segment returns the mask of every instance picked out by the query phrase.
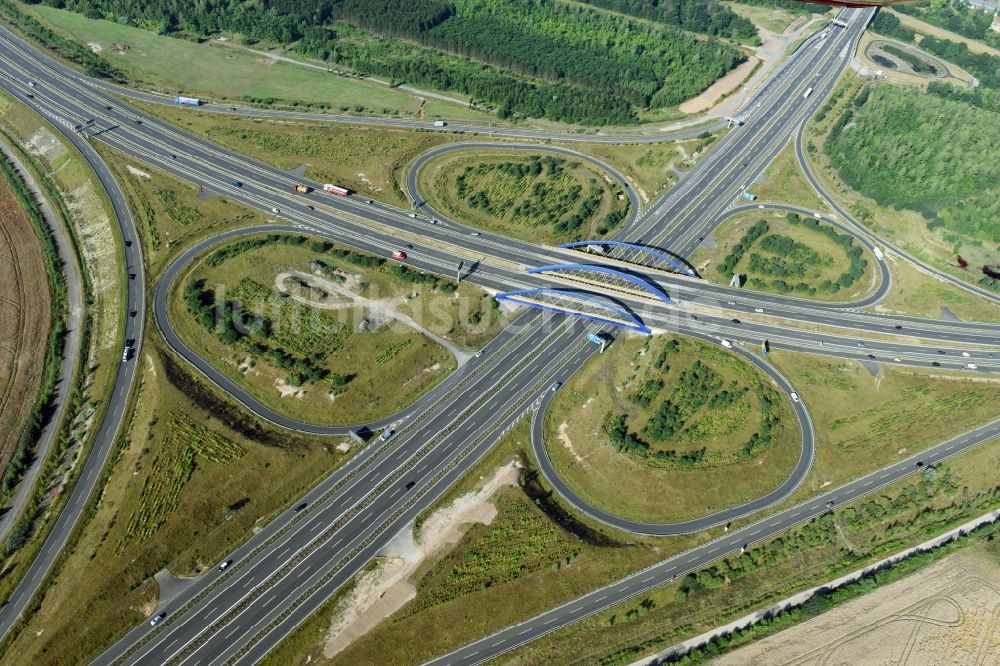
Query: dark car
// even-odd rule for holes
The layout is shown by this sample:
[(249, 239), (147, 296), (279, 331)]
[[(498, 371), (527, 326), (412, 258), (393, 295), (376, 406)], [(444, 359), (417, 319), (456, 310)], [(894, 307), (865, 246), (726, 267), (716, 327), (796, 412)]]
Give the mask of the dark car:
[(937, 354), (941, 355), (945, 355), (946, 353), (945, 351), (941, 350), (937, 350)]
[(406, 484), (406, 489), (408, 490), (413, 488), (415, 484), (415, 482), (413, 481), (411, 481)]
[(922, 461), (918, 461), (915, 466), (919, 468), (924, 466), (924, 462)]
[(932, 361), (932, 366), (937, 367), (941, 367), (941, 365), (939, 362), (935, 361), (933, 363)]
[(129, 279), (131, 280), (135, 280), (136, 278), (136, 274), (134, 273), (130, 273), (129, 275)]
[(131, 312), (130, 310), (129, 316), (133, 318), (137, 315), (137, 311), (136, 310), (132, 310)]
[(895, 328), (893, 329), (898, 330), (902, 330), (903, 327), (901, 325), (897, 325), (893, 327)]
[(125, 242), (125, 246), (127, 247), (131, 247), (132, 245), (132, 241), (130, 240), (126, 240)]
[(741, 322), (739, 319), (735, 319), (735, 318), (730, 321), (734, 324), (738, 324), (737, 325), (741, 324)]
[(872, 354), (868, 354), (867, 356), (869, 360), (874, 360), (877, 358)]
[(294, 508), (294, 512), (297, 513), (301, 512), (303, 510), (307, 507), (307, 503), (303, 502)]

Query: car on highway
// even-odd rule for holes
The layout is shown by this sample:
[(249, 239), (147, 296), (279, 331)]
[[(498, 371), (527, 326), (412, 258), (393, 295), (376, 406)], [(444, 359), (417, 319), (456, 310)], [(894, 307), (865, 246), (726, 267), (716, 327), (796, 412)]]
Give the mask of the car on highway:
[(735, 306), (736, 304), (736, 302), (734, 301), (727, 301), (727, 304), (731, 306)]
[(561, 382), (555, 382), (551, 387), (551, 391), (554, 392), (558, 390), (561, 386)]
[(732, 342), (727, 339), (722, 339), (721, 341), (721, 345), (727, 349), (731, 349), (733, 346)]
[(155, 626), (161, 622), (166, 616), (166, 612), (162, 612), (151, 618), (150, 623), (149, 621), (150, 626)]
[(28, 85), (31, 87), (36, 87), (36, 83), (33, 81), (29, 81)]
[(800, 399), (797, 393), (793, 391), (793, 392), (790, 393), (790, 397), (792, 401), (796, 403), (800, 402)]
[(895, 325), (894, 328), (896, 330), (902, 330), (903, 327), (900, 325)]
[(945, 355), (946, 353), (945, 351), (941, 350), (937, 350), (937, 354), (941, 355)]
[(130, 240), (125, 240), (125, 246), (127, 247), (131, 247), (132, 245), (132, 241)]
[(741, 323), (741, 320), (735, 318), (731, 320), (731, 323), (738, 325), (742, 324)]
[(302, 511), (306, 508), (308, 504), (307, 502), (303, 502), (295, 507), (293, 511), (294, 513), (298, 513)]
[(970, 370), (974, 370), (978, 369), (978, 368), (977, 364), (973, 363), (966, 363), (965, 367)]
[(408, 217), (412, 219), (416, 219), (417, 215), (413, 213), (409, 213), (411, 214), (408, 214)]
[(479, 237), (481, 235), (480, 232), (471, 232), (471, 236), (475, 237)]
[(178, 159), (177, 158), (177, 155), (175, 154), (170, 154), (170, 158), (174, 160)]
[(411, 244), (408, 244), (404, 245), (404, 248), (408, 250), (412, 250), (413, 249), (413, 245)]
[(765, 309), (758, 307), (754, 309), (755, 314), (756, 313), (763, 313)]
[(218, 571), (224, 571), (231, 564), (231, 560), (225, 560), (218, 565)]
[(866, 347), (866, 344), (864, 342), (860, 341), (858, 343), (857, 341), (857, 346), (862, 348)]
[(992, 359), (996, 359), (997, 358), (997, 354), (991, 352), (987, 354), (988, 357)]
[(916, 467), (919, 468), (923, 467), (924, 466), (924, 462), (922, 461), (917, 461), (916, 463)]
[(475, 358), (479, 358), (482, 354), (482, 350), (480, 350), (475, 353)]
[(130, 317), (133, 318), (137, 315), (137, 311), (135, 310), (131, 310), (129, 314)]
[(415, 481), (411, 481), (406, 484), (405, 488), (408, 490), (413, 488), (415, 484)]
[(131, 355), (132, 349), (128, 348), (123, 349), (122, 362), (127, 362), (129, 359)]
[(373, 204), (373, 200), (367, 198), (366, 203), (370, 205)]
[(892, 359), (896, 362), (900, 362), (901, 360), (901, 358), (899, 357), (895, 357)]
[(235, 180), (231, 182), (234, 187), (240, 188), (243, 186), (242, 185), (241, 181)]
[(962, 357), (970, 357), (970, 353), (964, 351), (960, 353)]
[(432, 218), (429, 220), (430, 224), (438, 224), (439, 221), (436, 218)]
[(826, 507), (828, 508), (832, 508), (834, 505), (834, 500), (829, 500), (831, 501), (826, 502)]
[(382, 433), (378, 440), (383, 442), (389, 439), (395, 434), (395, 430), (389, 429)]
[(934, 367), (941, 367), (941, 366), (940, 362), (934, 361), (930, 364)]
[(876, 357), (872, 354), (868, 354), (867, 357), (870, 360), (876, 360)]
[(401, 261), (407, 258), (407, 253), (400, 250), (396, 250), (391, 252), (392, 259), (396, 259)]
[(135, 280), (136, 278), (136, 273), (130, 273), (129, 275), (129, 279), (131, 280)]

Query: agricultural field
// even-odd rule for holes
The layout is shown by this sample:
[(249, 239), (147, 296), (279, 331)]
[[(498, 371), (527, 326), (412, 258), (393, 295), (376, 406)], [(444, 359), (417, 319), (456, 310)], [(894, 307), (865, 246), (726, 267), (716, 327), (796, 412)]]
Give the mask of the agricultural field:
[(997, 635), (991, 631), (1000, 599), (1000, 541), (981, 540), (950, 554), (928, 567), (774, 635), (733, 651), (716, 661), (719, 666), (790, 663), (803, 659), (857, 663), (863, 660), (876, 660), (882, 663), (986, 664), (1000, 648)]
[(235, 227), (243, 227), (266, 223), (266, 217), (223, 196), (204, 197), (200, 187), (183, 181), (101, 144), (96, 145), (125, 193), (137, 227), (144, 242), (144, 258), (151, 274), (156, 275), (162, 272), (170, 261), (185, 248), (207, 237)]
[(205, 358), (217, 359), (217, 367), (271, 407), (300, 420), (347, 424), (360, 423), (400, 410), (443, 379), (457, 364), (450, 350), (461, 344), (478, 347), (499, 330), (500, 313), (493, 300), (475, 287), (411, 270), (400, 264), (302, 236), (273, 234), (236, 241), (211, 250), (173, 285), (170, 316), (179, 334)]
[(546, 154), (528, 155), (499, 150), (467, 154), (463, 151), (454, 151), (425, 163), (418, 176), (418, 187), (431, 206), (452, 218), (470, 226), (504, 235), (549, 244), (612, 235), (621, 225), (629, 213), (629, 199), (618, 183), (588, 164), (567, 156)]
[(735, 216), (726, 222), (713, 234), (714, 248), (700, 247), (691, 258), (691, 262), (704, 278), (719, 284), (728, 284), (734, 274), (740, 275), (743, 284), (747, 289), (783, 294), (790, 294), (824, 301), (851, 301), (871, 292), (875, 288), (878, 275), (874, 268), (876, 261), (853, 237), (815, 218), (767, 211), (752, 211)]
[(176, 576), (195, 576), (212, 567), (226, 554), (249, 537), (255, 527), (289, 506), (295, 499), (351, 455), (336, 448), (344, 442), (334, 439), (320, 440), (277, 429), (254, 418), (200, 378), (154, 337), (134, 360), (140, 367), (135, 411), (123, 436), (124, 447), (113, 461), (108, 482), (93, 516), (84, 518), (79, 539), (57, 571), (40, 608), (30, 619), (27, 628), (5, 651), (12, 663), (63, 664), (88, 662), (117, 637), (152, 614), (160, 590), (151, 577), (163, 568)]
[[(336, 183), (366, 197), (407, 208), (410, 203), (402, 188), (406, 168), (415, 157), (438, 145), (462, 140), (462, 136), (427, 131), (401, 130), (311, 122), (225, 117), (193, 110), (147, 104), (136, 104), (143, 110), (232, 150), (285, 170), (292, 170), (305, 165), (305, 176), (318, 181)], [(294, 183), (294, 177), (289, 175), (289, 184)]]
[(692, 518), (768, 493), (792, 471), (800, 451), (800, 432), (786, 399), (756, 370), (730, 353), (687, 338), (661, 336), (616, 340), (603, 354), (596, 356), (561, 389), (546, 417), (545, 446), (560, 477), (587, 502), (614, 514), (641, 521), (662, 522)]
[(51, 294), (46, 285), (46, 266), (40, 241), (33, 222), (22, 206), (4, 173), (0, 171), (0, 208), (4, 213), (0, 218), (0, 469), (6, 470), (13, 457), (43, 383), (48, 334), (54, 323), (50, 305)]
[(416, 94), (357, 76), (333, 73), (324, 65), (305, 66), (294, 61), (274, 59), (263, 53), (239, 48), (238, 44), (215, 41), (196, 42), (160, 35), (150, 31), (42, 5), (21, 8), (38, 17), (61, 33), (89, 46), (135, 81), (170, 94), (178, 93), (237, 103), (264, 101), (279, 106), (302, 106), (326, 109), (332, 112), (371, 115), (490, 121), (491, 115), (467, 109), (466, 104), (423, 98)]
[(1000, 380), (959, 370), (905, 368), (885, 365), (875, 377), (861, 363), (772, 349), (768, 358), (790, 381), (810, 413), (817, 434), (816, 453), (813, 469), (793, 499), (801, 498), (899, 460), (996, 418), (1000, 395)]

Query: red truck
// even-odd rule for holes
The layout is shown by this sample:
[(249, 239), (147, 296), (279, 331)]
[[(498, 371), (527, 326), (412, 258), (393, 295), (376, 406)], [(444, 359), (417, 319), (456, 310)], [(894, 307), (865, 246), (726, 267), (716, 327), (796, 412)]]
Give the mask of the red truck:
[(399, 260), (405, 260), (407, 256), (405, 252), (398, 250), (391, 252), (392, 258)]
[(345, 188), (331, 184), (325, 184), (323, 187), (324, 191), (330, 193), (340, 196), (348, 196), (350, 192)]
[(304, 185), (298, 184), (293, 184), (293, 188), (296, 192), (303, 193), (307, 193), (311, 192), (312, 188)]

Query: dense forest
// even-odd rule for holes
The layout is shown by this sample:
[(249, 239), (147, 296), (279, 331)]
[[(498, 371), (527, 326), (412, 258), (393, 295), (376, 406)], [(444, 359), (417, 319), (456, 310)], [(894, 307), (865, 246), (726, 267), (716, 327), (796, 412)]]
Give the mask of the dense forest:
[[(395, 82), (461, 92), (477, 103), (495, 108), (502, 117), (531, 116), (585, 124), (625, 124), (637, 121), (637, 110), (672, 106), (694, 96), (745, 59), (738, 51), (713, 36), (754, 41), (754, 26), (714, 0), (598, 0), (588, 4), (624, 12), (626, 16), (574, 2), (522, 0), (304, 0), (293, 4), (269, 0), (196, 0), (188, 3), (177, 0), (45, 0), (46, 4), (175, 36), (198, 39), (221, 32), (236, 33), (245, 40), (292, 44), (298, 52), (359, 73), (386, 77)], [(687, 31), (707, 33), (707, 40)]]
[(824, 148), (847, 183), (882, 204), (918, 210), (930, 220), (930, 227), (938, 226), (977, 239), (1000, 243), (1000, 160), (983, 158), (1000, 154), (1000, 115), (945, 96), (929, 95), (917, 90), (881, 85), (874, 88), (860, 106), (855, 103), (838, 119)]

